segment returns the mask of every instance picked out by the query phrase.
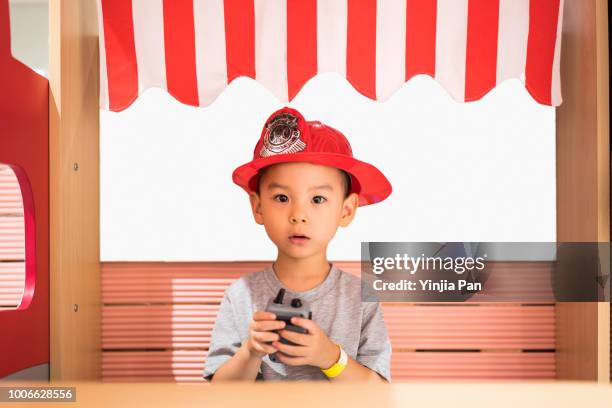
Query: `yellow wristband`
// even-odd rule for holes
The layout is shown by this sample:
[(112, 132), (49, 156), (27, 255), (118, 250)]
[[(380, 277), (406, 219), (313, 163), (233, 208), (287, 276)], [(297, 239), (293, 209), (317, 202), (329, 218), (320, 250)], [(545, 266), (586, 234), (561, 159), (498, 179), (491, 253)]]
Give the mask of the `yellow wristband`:
[(345, 352), (340, 345), (337, 344), (340, 350), (340, 356), (337, 362), (330, 367), (326, 369), (321, 369), (324, 374), (329, 378), (333, 378), (337, 376), (343, 372), (348, 362), (348, 358)]

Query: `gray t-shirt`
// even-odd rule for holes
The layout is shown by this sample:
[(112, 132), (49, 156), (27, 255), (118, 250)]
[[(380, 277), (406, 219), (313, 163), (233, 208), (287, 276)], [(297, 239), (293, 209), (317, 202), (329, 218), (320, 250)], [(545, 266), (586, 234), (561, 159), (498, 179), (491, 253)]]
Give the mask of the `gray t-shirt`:
[[(361, 302), (361, 282), (359, 278), (337, 268), (333, 265), (324, 281), (316, 287), (302, 292), (293, 292), (287, 289), (285, 296), (291, 298), (298, 297), (308, 302), (312, 312), (312, 319), (327, 335), (334, 342), (341, 345), (348, 355), (363, 365), (376, 372), (389, 381), (391, 380), (390, 371), (391, 347), (383, 317), (380, 302)], [(265, 309), (270, 299), (276, 296), (282, 285), (271, 266), (261, 271), (246, 275), (231, 284), (226, 290), (213, 329), (209, 350), (205, 360), (203, 378), (209, 381), (217, 369), (233, 356), (248, 337), (248, 328), (254, 312)], [(306, 365), (302, 366), (290, 366), (272, 362), (267, 355), (263, 357), (257, 380), (326, 380), (327, 378), (318, 367)]]

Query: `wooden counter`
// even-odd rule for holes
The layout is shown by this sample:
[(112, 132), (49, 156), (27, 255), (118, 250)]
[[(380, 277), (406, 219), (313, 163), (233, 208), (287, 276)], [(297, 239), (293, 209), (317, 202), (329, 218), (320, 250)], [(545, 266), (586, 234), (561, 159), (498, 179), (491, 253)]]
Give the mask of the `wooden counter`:
[[(368, 384), (295, 383), (231, 383), (210, 385), (200, 384), (140, 383), (136, 384), (116, 383), (52, 383), (53, 386), (76, 386), (76, 403), (37, 403), (32, 406), (41, 407), (132, 407), (140, 406), (153, 407), (247, 407), (251, 408), (266, 407), (312, 408), (349, 406), (354, 407), (455, 407), (459, 406), (480, 407), (510, 407), (514, 408), (541, 407), (612, 407), (612, 386), (581, 382), (556, 382), (500, 383), (420, 383)], [(0, 383), (2, 387), (12, 386), (11, 383)], [(14, 385), (23, 387), (24, 383)]]

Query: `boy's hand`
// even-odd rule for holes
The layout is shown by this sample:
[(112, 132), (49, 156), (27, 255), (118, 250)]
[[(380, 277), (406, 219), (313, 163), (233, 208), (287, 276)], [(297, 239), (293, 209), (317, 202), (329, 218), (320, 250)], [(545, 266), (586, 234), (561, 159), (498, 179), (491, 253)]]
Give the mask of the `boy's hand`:
[(310, 365), (325, 369), (329, 368), (338, 360), (340, 353), (339, 347), (330, 340), (325, 333), (316, 323), (311, 320), (297, 317), (291, 319), (292, 324), (302, 327), (308, 330), (307, 334), (298, 333), (287, 330), (282, 330), (279, 332), (282, 337), (296, 344), (297, 345), (287, 345), (275, 340), (272, 344), (280, 351), (277, 355), (280, 361), (288, 365), (296, 366), (299, 365)]
[(273, 331), (285, 328), (285, 322), (275, 320), (276, 316), (272, 313), (263, 311), (258, 311), (253, 314), (252, 320), (249, 326), (249, 336), (246, 343), (249, 352), (261, 359), (266, 355), (271, 353), (275, 353), (277, 349), (268, 343), (279, 340), (279, 334)]

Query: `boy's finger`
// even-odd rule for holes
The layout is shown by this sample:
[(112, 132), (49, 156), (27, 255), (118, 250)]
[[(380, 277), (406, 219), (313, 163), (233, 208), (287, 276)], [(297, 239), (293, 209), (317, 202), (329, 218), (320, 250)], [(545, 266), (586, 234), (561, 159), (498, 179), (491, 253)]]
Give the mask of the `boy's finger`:
[(267, 354), (271, 354), (277, 352), (277, 349), (270, 345), (265, 343), (258, 343), (256, 347), (257, 347), (258, 351), (263, 352)]
[(272, 343), (273, 346), (284, 353), (290, 356), (301, 357), (305, 356), (307, 352), (306, 348), (303, 346), (295, 346), (284, 344), (278, 341), (276, 341)]
[(318, 327), (312, 320), (298, 317), (292, 317), (291, 319), (291, 323), (297, 326), (302, 327), (307, 329), (310, 334), (314, 333)]
[(276, 316), (274, 313), (263, 311), (256, 311), (253, 315), (253, 320), (257, 321), (268, 320), (276, 320)]
[(278, 334), (274, 332), (267, 331), (263, 332), (253, 332), (252, 337), (257, 341), (263, 343), (267, 343), (280, 340), (279, 339), (279, 334)]
[(279, 333), (282, 337), (290, 341), (299, 345), (306, 346), (310, 345), (310, 340), (312, 337), (311, 335), (294, 332), (289, 330), (281, 330)]
[(252, 328), (256, 331), (262, 331), (260, 332), (267, 331), (278, 330), (284, 328), (286, 324), (282, 321), (271, 320), (267, 320), (265, 321), (257, 321), (253, 323)]
[(306, 358), (302, 357), (293, 357), (286, 355), (281, 352), (277, 352), (276, 354), (280, 361), (286, 365), (295, 366), (305, 365), (309, 363), (308, 362)]
[(263, 346), (266, 353), (269, 354), (273, 354), (279, 351), (274, 347), (270, 345), (267, 344)]

